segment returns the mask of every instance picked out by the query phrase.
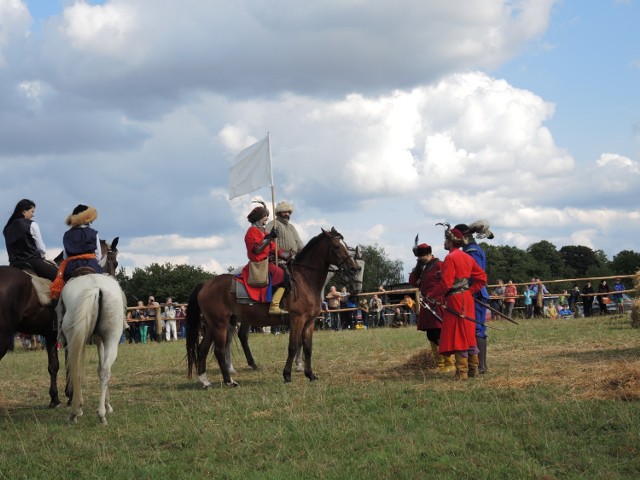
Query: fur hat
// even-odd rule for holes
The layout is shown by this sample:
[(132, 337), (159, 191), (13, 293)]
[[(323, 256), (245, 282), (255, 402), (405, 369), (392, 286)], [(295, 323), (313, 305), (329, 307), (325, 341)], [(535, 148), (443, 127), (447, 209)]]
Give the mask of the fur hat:
[(287, 211), (293, 213), (293, 205), (290, 203), (286, 201), (281, 201), (276, 205), (275, 209), (275, 213), (276, 215), (279, 213)]
[(266, 216), (269, 216), (270, 213), (264, 204), (261, 206), (257, 206), (248, 214), (247, 218), (250, 223), (255, 223)]
[(80, 204), (74, 208), (73, 212), (67, 217), (65, 222), (68, 226), (75, 227), (82, 225), (87, 225), (91, 223), (97, 219), (97, 210), (93, 207)]
[(459, 228), (455, 227), (451, 228), (450, 224), (446, 222), (445, 222), (435, 224), (437, 225), (441, 225), (445, 227), (445, 231), (444, 233), (445, 239), (450, 241), (456, 245), (461, 246), (465, 244), (466, 242), (465, 236)]
[(447, 232), (445, 232), (449, 235), (445, 234), (446, 238), (455, 243), (460, 245), (464, 244), (464, 239), (465, 235), (458, 229), (454, 227)]
[(416, 257), (421, 257), (432, 253), (432, 247), (425, 243), (423, 243), (418, 245), (413, 248), (413, 252)]

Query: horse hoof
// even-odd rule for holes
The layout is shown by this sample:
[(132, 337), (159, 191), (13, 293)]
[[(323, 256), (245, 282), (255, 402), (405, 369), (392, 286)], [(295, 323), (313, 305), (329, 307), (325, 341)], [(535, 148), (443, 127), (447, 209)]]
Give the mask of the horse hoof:
[(311, 374), (307, 376), (310, 382), (314, 382), (318, 380), (318, 378), (315, 374)]
[(249, 364), (249, 366), (254, 370), (258, 370), (258, 368), (257, 364), (253, 363)]
[(203, 384), (202, 387), (203, 390), (207, 390), (210, 386), (212, 384)]
[(98, 414), (98, 418), (101, 424), (105, 426), (107, 425), (107, 422), (106, 417), (102, 417), (99, 415)]
[(49, 408), (56, 408), (61, 403), (59, 399), (55, 398), (57, 399), (51, 401), (49, 405)]
[(295, 371), (299, 372), (303, 372), (304, 370), (304, 366), (300, 365), (296, 365)]
[(284, 383), (291, 383), (291, 377), (289, 376), (287, 377), (286, 375), (284, 378)]
[(77, 422), (77, 415), (71, 414), (68, 418), (69, 423), (74, 424), (78, 423)]
[(235, 388), (240, 386), (237, 382), (232, 380), (231, 382), (226, 382), (225, 385), (229, 387)]

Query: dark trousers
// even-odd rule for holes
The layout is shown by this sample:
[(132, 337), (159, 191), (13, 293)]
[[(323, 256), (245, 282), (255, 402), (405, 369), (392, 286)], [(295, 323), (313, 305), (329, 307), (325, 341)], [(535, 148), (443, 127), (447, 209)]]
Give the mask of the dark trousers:
[(56, 265), (46, 260), (42, 259), (32, 258), (34, 259), (29, 259), (27, 263), (31, 266), (34, 272), (39, 276), (47, 279), (52, 281), (56, 278), (58, 270)]

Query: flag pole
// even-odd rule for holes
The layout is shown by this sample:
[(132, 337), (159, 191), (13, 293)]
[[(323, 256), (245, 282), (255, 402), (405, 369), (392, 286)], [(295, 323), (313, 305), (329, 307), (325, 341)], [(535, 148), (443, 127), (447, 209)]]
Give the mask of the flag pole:
[[(275, 188), (273, 178), (273, 174), (272, 172), (271, 191), (272, 200), (273, 222), (273, 226), (272, 230), (277, 228), (276, 227), (275, 200)], [(270, 141), (270, 132), (267, 132), (268, 142), (267, 140), (268, 148), (268, 152), (269, 164), (272, 170), (271, 144)], [(275, 250), (275, 264), (278, 265), (278, 238), (274, 238), (276, 247)]]

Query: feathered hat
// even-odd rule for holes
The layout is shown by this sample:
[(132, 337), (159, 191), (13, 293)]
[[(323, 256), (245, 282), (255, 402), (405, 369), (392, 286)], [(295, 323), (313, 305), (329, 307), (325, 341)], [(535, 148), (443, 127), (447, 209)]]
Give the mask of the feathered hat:
[(72, 213), (67, 217), (65, 222), (68, 226), (75, 227), (83, 225), (87, 225), (91, 223), (97, 219), (97, 210), (93, 207), (80, 204), (75, 207)]
[(431, 254), (432, 252), (432, 247), (426, 243), (422, 243), (413, 247), (413, 252), (416, 257), (420, 257)]
[(482, 219), (474, 222), (468, 225), (464, 224), (459, 224), (454, 227), (462, 232), (466, 236), (472, 236), (475, 234), (475, 239), (484, 239), (482, 238), (493, 239), (494, 235), (489, 229), (489, 221)]
[(250, 223), (255, 223), (266, 216), (269, 216), (270, 213), (264, 202), (255, 199), (252, 203), (258, 203), (261, 205), (256, 207), (248, 214), (247, 218)]
[(450, 241), (456, 245), (461, 246), (465, 244), (465, 235), (457, 227), (451, 228), (450, 224), (445, 222), (435, 224), (437, 225), (443, 225), (446, 229), (444, 233), (445, 239)]

